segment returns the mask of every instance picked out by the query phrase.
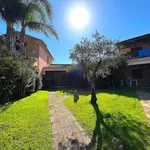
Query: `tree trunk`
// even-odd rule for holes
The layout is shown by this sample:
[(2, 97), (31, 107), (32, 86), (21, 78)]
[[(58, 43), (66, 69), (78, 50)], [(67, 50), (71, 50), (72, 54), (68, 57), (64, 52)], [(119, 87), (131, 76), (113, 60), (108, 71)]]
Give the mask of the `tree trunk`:
[(6, 32), (7, 36), (6, 40), (7, 48), (8, 50), (12, 51), (12, 24), (11, 23), (7, 23), (7, 32), (6, 30), (7, 34)]
[(91, 79), (91, 99), (90, 103), (93, 105), (97, 105), (96, 101), (97, 101), (96, 93), (95, 84), (95, 80), (93, 79)]
[(20, 39), (20, 49), (21, 53), (25, 56), (23, 57), (26, 57), (24, 45), (25, 43), (24, 44), (25, 40), (24, 42), (25, 30), (25, 26), (22, 26), (22, 28), (20, 34), (19, 41)]

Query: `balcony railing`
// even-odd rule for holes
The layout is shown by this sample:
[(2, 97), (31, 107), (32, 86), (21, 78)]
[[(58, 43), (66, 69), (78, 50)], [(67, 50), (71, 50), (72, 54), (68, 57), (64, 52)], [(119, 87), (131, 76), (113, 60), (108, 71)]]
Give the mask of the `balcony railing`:
[(137, 50), (137, 51), (133, 53), (132, 50), (129, 56), (129, 59), (135, 59), (139, 58), (150, 57), (150, 48), (145, 48), (147, 49)]

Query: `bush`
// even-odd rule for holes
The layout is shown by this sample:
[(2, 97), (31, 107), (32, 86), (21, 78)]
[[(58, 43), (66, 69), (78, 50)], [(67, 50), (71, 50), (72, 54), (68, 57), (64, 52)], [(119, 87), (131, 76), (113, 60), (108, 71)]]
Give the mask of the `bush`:
[(36, 91), (42, 88), (42, 79), (41, 75), (36, 75), (35, 84), (35, 91)]
[(21, 81), (22, 85), (21, 84), (22, 88), (22, 93), (21, 97), (23, 97), (27, 95), (31, 95), (30, 94), (35, 92), (35, 83), (36, 73), (30, 68), (23, 68), (21, 77)]
[(20, 78), (21, 72), (21, 65), (20, 61), (16, 61), (11, 58), (13, 57), (6, 56), (2, 56), (0, 53), (0, 104), (2, 104), (10, 101), (11, 99), (12, 101), (14, 91), (16, 88), (17, 83)]
[(37, 68), (33, 67), (28, 59), (20, 60), (14, 60), (10, 55), (9, 57), (8, 51), (1, 50), (0, 53), (0, 105), (8, 102), (12, 102), (13, 101), (24, 97), (33, 93), (39, 89), (40, 89), (42, 85), (42, 81), (40, 75), (38, 75), (38, 71)]
[(38, 76), (38, 72), (37, 69), (36, 69), (33, 67), (29, 65), (25, 62), (23, 62), (22, 74), (21, 75), (20, 81), (18, 87), (21, 87), (17, 89), (21, 91), (17, 92), (21, 94), (20, 95), (19, 97), (21, 98), (31, 94), (35, 92), (40, 89), (41, 89), (42, 85), (42, 80), (40, 76), (39, 74)]

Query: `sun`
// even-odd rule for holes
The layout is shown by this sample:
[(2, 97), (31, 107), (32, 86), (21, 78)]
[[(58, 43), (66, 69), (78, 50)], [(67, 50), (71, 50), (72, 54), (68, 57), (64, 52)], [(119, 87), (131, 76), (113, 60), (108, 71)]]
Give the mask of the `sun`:
[(89, 21), (89, 14), (87, 9), (83, 7), (77, 7), (73, 9), (70, 15), (70, 21), (73, 26), (79, 29), (81, 29), (87, 26)]

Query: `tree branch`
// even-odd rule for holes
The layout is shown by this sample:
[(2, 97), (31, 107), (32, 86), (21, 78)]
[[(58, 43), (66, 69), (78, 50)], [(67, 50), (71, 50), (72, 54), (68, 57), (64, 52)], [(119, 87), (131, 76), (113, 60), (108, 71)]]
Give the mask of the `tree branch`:
[(89, 70), (94, 71), (90, 66), (89, 69)]
[(95, 74), (97, 71), (101, 63), (101, 57), (98, 63), (93, 72), (93, 76), (95, 76)]

